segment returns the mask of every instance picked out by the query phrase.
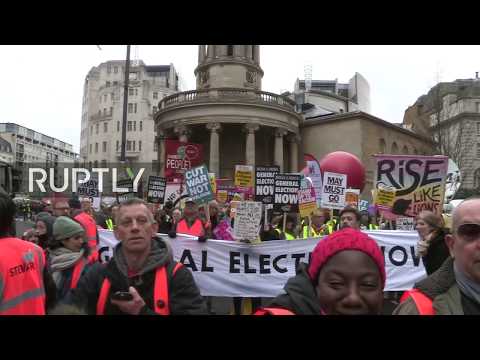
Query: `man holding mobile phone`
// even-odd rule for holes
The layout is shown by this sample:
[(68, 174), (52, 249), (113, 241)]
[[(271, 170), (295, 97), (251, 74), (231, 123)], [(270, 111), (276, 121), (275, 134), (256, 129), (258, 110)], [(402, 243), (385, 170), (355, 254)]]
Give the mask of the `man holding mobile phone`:
[(110, 314), (152, 315), (207, 314), (206, 306), (189, 270), (173, 260), (171, 248), (163, 239), (156, 237), (157, 225), (154, 220), (144, 201), (139, 199), (131, 199), (120, 204), (116, 218), (115, 235), (120, 242), (114, 250), (113, 259), (106, 265), (96, 264), (71, 292), (67, 298), (67, 302), (82, 308), (89, 314), (105, 315)]

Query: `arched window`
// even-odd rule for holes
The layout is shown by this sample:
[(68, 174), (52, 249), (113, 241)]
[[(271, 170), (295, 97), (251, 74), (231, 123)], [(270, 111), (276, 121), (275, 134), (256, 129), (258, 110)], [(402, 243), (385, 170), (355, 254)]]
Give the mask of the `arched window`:
[(227, 56), (233, 56), (233, 45), (227, 45)]
[(409, 151), (407, 146), (405, 144), (402, 151), (402, 154), (409, 154)]
[(479, 189), (480, 187), (480, 168), (479, 168), (475, 170), (474, 175), (474, 187), (475, 189)]
[(418, 150), (415, 148), (414, 147), (413, 153), (416, 155), (418, 155)]
[(391, 149), (391, 153), (394, 154), (398, 154), (399, 149), (397, 144), (395, 143), (397, 142), (393, 142)]
[(386, 143), (384, 139), (380, 139), (379, 142), (380, 153), (384, 154), (386, 151)]

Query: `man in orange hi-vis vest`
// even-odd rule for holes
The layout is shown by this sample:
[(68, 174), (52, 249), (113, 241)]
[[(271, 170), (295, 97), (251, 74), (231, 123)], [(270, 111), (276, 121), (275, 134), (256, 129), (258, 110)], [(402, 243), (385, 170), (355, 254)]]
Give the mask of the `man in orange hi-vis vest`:
[(0, 193), (0, 315), (45, 315), (47, 309), (55, 303), (55, 286), (46, 266), (45, 256), (42, 248), (32, 243), (17, 238), (12, 235), (12, 230), (14, 222), (16, 209), (15, 205), (8, 195)]

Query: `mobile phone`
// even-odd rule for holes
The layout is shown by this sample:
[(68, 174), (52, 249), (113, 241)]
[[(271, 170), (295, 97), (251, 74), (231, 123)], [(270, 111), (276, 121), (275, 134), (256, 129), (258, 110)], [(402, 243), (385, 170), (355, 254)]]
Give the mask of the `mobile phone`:
[(111, 296), (112, 299), (120, 301), (129, 301), (133, 300), (133, 295), (128, 292), (120, 291), (114, 292)]

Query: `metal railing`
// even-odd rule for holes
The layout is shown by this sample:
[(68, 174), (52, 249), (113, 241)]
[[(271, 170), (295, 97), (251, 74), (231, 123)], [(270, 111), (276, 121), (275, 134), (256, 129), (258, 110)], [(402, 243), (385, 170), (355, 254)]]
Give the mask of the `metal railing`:
[(293, 112), (295, 111), (295, 102), (292, 100), (284, 96), (258, 90), (239, 88), (211, 88), (213, 89), (192, 90), (171, 95), (162, 99), (159, 103), (159, 111), (172, 107), (185, 104), (199, 102), (228, 102), (232, 101), (258, 103), (283, 107)]

